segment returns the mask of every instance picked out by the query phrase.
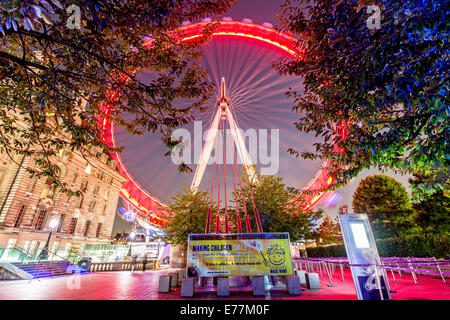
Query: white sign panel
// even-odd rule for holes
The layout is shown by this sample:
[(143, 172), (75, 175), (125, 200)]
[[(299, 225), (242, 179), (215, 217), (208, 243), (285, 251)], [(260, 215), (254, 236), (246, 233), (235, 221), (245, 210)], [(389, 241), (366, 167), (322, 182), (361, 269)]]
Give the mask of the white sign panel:
[(381, 262), (368, 218), (366, 214), (340, 214), (339, 218), (345, 246), (357, 295), (359, 300), (390, 300), (389, 286), (384, 270), (376, 266), (382, 263)]

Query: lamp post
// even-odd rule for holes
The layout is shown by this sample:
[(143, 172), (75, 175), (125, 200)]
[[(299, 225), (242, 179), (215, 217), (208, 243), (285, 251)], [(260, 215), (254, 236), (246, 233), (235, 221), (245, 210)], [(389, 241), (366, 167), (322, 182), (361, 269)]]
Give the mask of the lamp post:
[(157, 240), (157, 255), (156, 259), (157, 259), (159, 258), (160, 248), (161, 239), (158, 237)]
[(347, 204), (343, 204), (339, 209), (339, 214), (348, 214), (348, 206)]
[(54, 228), (56, 228), (58, 224), (58, 220), (56, 218), (52, 218), (49, 223), (50, 231), (47, 241), (44, 247), (40, 253), (38, 258), (40, 259), (38, 260), (46, 260), (48, 257), (48, 252), (50, 239)]
[(132, 242), (134, 239), (136, 235), (136, 234), (133, 230), (129, 235), (129, 239), (131, 240), (129, 249), (128, 256), (130, 256), (131, 258), (132, 254)]

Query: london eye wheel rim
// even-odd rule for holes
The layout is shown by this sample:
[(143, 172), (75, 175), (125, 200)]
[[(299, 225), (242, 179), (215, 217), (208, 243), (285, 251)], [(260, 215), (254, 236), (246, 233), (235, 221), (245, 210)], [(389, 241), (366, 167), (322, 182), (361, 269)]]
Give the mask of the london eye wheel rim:
[[(242, 21), (221, 21), (218, 26), (211, 35), (212, 38), (221, 37), (236, 37), (256, 40), (270, 45), (286, 53), (292, 57), (297, 57), (301, 55), (295, 44), (296, 40), (289, 35), (281, 33), (266, 25), (260, 25)], [(163, 201), (152, 195), (136, 181), (129, 171), (118, 153), (112, 153), (111, 156), (116, 162), (118, 171), (128, 179), (122, 186), (120, 194), (126, 201), (140, 211), (147, 222), (155, 225), (162, 226), (167, 221), (162, 217), (162, 213), (169, 207)], [(331, 165), (331, 160), (325, 160), (322, 165), (321, 168), (302, 190), (319, 190), (328, 187), (333, 183), (333, 179), (329, 174), (327, 168)], [(181, 27), (178, 30), (180, 34), (180, 41), (192, 41), (199, 40), (204, 37), (203, 28), (208, 22), (199, 22), (201, 23), (188, 24)], [(106, 116), (102, 119), (101, 124), (103, 132), (103, 138), (106, 143), (112, 147), (116, 147), (116, 142), (114, 132), (114, 125), (106, 119), (111, 107), (107, 105), (105, 109)], [(304, 207), (305, 210), (313, 208), (324, 195), (327, 191), (319, 191), (318, 193), (310, 195), (306, 195)], [(151, 46), (152, 39), (147, 39), (143, 45)], [(115, 96), (115, 92), (111, 92), (111, 99)]]

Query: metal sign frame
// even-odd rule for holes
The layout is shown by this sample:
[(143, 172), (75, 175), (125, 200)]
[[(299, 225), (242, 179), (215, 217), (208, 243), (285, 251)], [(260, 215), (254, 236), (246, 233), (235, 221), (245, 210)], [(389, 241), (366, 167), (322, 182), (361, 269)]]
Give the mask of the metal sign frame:
[[(290, 240), (289, 233), (233, 233), (231, 234), (190, 234), (188, 238), (188, 249), (187, 266), (192, 263), (197, 269), (200, 276), (247, 276), (278, 275), (293, 275), (294, 271), (290, 249)], [(201, 256), (193, 257), (193, 252), (191, 252), (191, 241), (203, 241), (201, 240), (214, 241), (225, 241), (220, 245), (225, 248), (205, 248), (206, 257), (201, 254)], [(276, 255), (280, 247), (272, 246), (266, 246), (268, 240), (279, 240), (288, 241), (280, 248), (287, 247), (283, 250), (283, 263), (277, 264), (271, 258), (268, 251)], [(222, 255), (218, 259), (225, 261), (229, 268), (225, 266), (222, 268), (213, 267), (210, 270), (205, 264), (207, 260), (216, 261), (215, 253)], [(218, 243), (210, 247), (218, 247)], [(233, 251), (239, 255), (233, 256)], [(237, 269), (239, 274), (235, 274)], [(274, 249), (271, 252), (270, 248)], [(253, 256), (251, 252), (255, 253)], [(232, 247), (226, 247), (227, 245)]]
[(339, 219), (343, 236), (346, 251), (358, 299), (361, 300), (391, 300), (388, 280), (382, 269), (378, 267), (381, 263), (376, 244), (368, 218), (366, 214), (340, 214)]

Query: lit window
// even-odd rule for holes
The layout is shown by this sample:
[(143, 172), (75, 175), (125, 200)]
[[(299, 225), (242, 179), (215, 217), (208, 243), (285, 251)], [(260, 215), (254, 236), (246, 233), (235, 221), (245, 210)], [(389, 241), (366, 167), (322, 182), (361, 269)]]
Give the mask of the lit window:
[(82, 182), (81, 187), (81, 191), (84, 191), (82, 192), (86, 191), (88, 183), (86, 180)]
[(25, 211), (26, 207), (25, 205), (21, 205), (19, 208), (14, 224), (14, 227), (19, 227), (22, 221)]
[(101, 230), (102, 226), (102, 223), (98, 223), (96, 233), (96, 235), (97, 239), (100, 235)]
[(70, 234), (74, 234), (76, 228), (77, 222), (78, 219), (76, 218), (72, 218), (70, 223), (68, 233)]
[(77, 208), (81, 208), (83, 203), (84, 197), (79, 197), (77, 205)]
[(87, 220), (85, 226), (84, 230), (83, 235), (86, 236), (88, 235), (91, 222), (89, 219), (88, 222)]
[(89, 212), (93, 212), (96, 206), (96, 200), (95, 202), (94, 200), (90, 202), (89, 207)]
[(40, 199), (44, 199), (48, 197), (47, 196), (49, 192), (50, 188), (47, 186), (43, 188), (40, 196)]
[(33, 178), (30, 182), (27, 188), (27, 192), (32, 193), (35, 187), (36, 183), (38, 179), (37, 178)]
[(103, 178), (103, 172), (100, 170), (96, 170), (96, 173), (95, 174), (98, 179), (102, 180)]
[(65, 214), (61, 214), (59, 222), (57, 229), (57, 232), (61, 232), (65, 217)]
[(92, 170), (92, 166), (89, 164), (88, 164), (85, 169), (85, 173), (90, 174), (91, 174)]
[(35, 230), (42, 230), (43, 226), (43, 222), (46, 214), (47, 212), (47, 210), (41, 210), (38, 215), (35, 226)]

